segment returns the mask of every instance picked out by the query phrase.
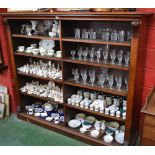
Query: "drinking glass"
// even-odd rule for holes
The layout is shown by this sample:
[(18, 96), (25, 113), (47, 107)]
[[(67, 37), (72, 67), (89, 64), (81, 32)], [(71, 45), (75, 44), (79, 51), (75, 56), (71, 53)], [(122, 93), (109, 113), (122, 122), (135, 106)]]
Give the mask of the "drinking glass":
[(77, 54), (78, 52), (78, 59), (81, 60), (82, 58), (82, 47), (79, 48)]
[(74, 37), (78, 39), (80, 38), (80, 29), (79, 28), (75, 28), (74, 31)]
[(115, 79), (118, 90), (120, 90), (120, 89), (122, 85), (122, 74), (119, 72), (115, 74)]
[(117, 42), (118, 37), (117, 30), (113, 30), (111, 34), (111, 41), (116, 42)]
[(116, 56), (116, 50), (112, 50), (110, 53), (111, 63), (114, 64), (115, 64)]
[(107, 28), (105, 31), (104, 37), (104, 41), (109, 41), (110, 37), (110, 29)]
[(97, 58), (97, 62), (100, 62), (101, 56), (101, 54), (102, 48), (98, 49), (95, 53), (95, 54)]
[(75, 80), (77, 79), (75, 78), (78, 73), (78, 69), (74, 68), (72, 68), (72, 73), (74, 77), (74, 81)]
[(114, 88), (113, 87), (114, 81), (114, 74), (113, 73), (109, 73), (108, 76), (108, 81), (110, 89)]
[(123, 50), (119, 50), (117, 54), (117, 56), (119, 63), (117, 64), (122, 65), (123, 54)]
[(91, 50), (89, 50), (90, 61), (94, 61), (95, 52), (95, 48), (91, 48)]
[(83, 54), (84, 60), (87, 60), (88, 52), (88, 50), (89, 52), (88, 47), (86, 47), (82, 54)]
[(106, 80), (106, 75), (105, 75), (101, 73), (101, 74), (98, 75), (98, 84), (102, 87), (104, 87), (104, 84)]
[(130, 52), (128, 51), (124, 53), (126, 54), (124, 56), (125, 64), (127, 67), (129, 65), (130, 57)]
[(82, 39), (88, 39), (88, 34), (89, 34), (86, 29), (82, 29)]
[(76, 72), (75, 75), (75, 80), (77, 84), (79, 80), (79, 76), (80, 76), (78, 72)]
[(118, 42), (124, 42), (125, 40), (125, 31), (123, 30), (119, 31), (118, 32)]
[(103, 51), (103, 57), (105, 64), (107, 62), (109, 50), (109, 45), (106, 45)]
[(76, 59), (75, 58), (76, 51), (75, 50), (71, 50), (72, 59)]
[(127, 31), (127, 42), (131, 42), (132, 34), (132, 32), (131, 31)]
[(95, 77), (95, 70), (89, 70), (89, 74), (90, 80), (92, 87), (94, 85)]
[(81, 72), (82, 79), (84, 84), (86, 84), (87, 78), (87, 70), (86, 69), (82, 69), (80, 70)]
[(124, 78), (124, 81), (126, 85), (126, 89), (128, 90), (128, 76), (127, 74)]
[(90, 29), (88, 30), (89, 38), (92, 39), (96, 39), (96, 35), (97, 35), (95, 31), (92, 30), (94, 29)]

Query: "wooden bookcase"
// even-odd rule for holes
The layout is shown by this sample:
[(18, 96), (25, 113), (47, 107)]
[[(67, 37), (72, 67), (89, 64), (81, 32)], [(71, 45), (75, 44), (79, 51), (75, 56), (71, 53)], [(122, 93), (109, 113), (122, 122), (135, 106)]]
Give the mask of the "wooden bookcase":
[[(52, 13), (9, 13), (3, 14), (4, 21), (7, 25), (7, 30), (10, 50), (11, 56), (11, 61), (13, 68), (13, 80), (15, 88), (17, 100), (22, 110), (17, 114), (17, 117), (26, 121), (42, 126), (51, 130), (65, 134), (93, 145), (115, 145), (120, 145), (114, 141), (109, 144), (104, 142), (103, 139), (97, 139), (93, 138), (86, 134), (82, 134), (76, 129), (72, 129), (67, 126), (67, 123), (70, 118), (78, 112), (84, 112), (91, 115), (102, 119), (121, 122), (120, 123), (125, 125), (125, 140), (124, 145), (130, 145), (134, 136), (137, 131), (135, 127), (136, 123), (133, 118), (134, 104), (134, 97), (136, 68), (140, 25), (143, 21), (144, 14), (138, 13), (129, 13), (127, 12), (123, 13), (115, 12), (117, 13), (87, 12), (56, 12)], [(33, 95), (29, 95), (25, 93), (21, 93), (19, 90), (20, 86), (24, 84), (27, 79), (36, 79), (42, 81), (53, 81), (57, 84), (62, 86), (63, 90), (64, 99), (64, 103), (57, 103), (64, 108), (65, 112), (65, 120), (64, 124), (58, 125), (38, 118), (27, 114), (22, 111), (23, 105), (27, 102), (38, 100), (47, 101), (52, 99), (47, 98), (43, 98)], [(78, 89), (82, 89), (104, 93), (114, 95), (118, 95), (127, 98), (127, 115), (126, 120), (86, 109), (67, 104), (66, 103), (68, 97)], [(68, 77), (71, 77), (71, 66), (77, 66), (89, 68), (101, 68), (103, 67), (117, 70), (127, 72), (129, 73), (128, 90), (122, 89), (120, 92), (116, 89), (110, 89), (107, 87), (103, 88), (98, 86), (85, 85), (78, 83), (69, 80)], [(130, 57), (130, 63), (129, 67), (123, 66), (114, 65), (102, 63), (97, 63), (86, 61), (74, 60), (70, 58), (69, 52), (74, 46), (81, 45), (93, 46), (97, 47), (101, 47), (107, 44), (113, 47), (127, 49), (131, 50)], [(73, 37), (75, 27), (84, 28), (84, 27), (91, 28), (110, 27), (127, 30), (132, 30), (133, 33), (132, 37), (131, 42), (105, 42), (102, 40), (90, 40), (76, 39)], [(16, 70), (17, 66), (25, 63), (27, 59), (31, 57), (37, 59), (50, 60), (55, 61), (59, 61), (62, 66), (63, 76), (62, 80), (53, 80), (49, 78), (44, 78), (17, 72)], [(19, 33), (21, 24), (31, 19), (36, 20), (40, 20), (49, 19), (47, 20), (57, 19), (59, 22), (60, 37), (56, 38), (52, 38), (44, 36), (30, 36), (24, 35)], [(62, 51), (62, 58), (57, 58), (51, 57), (51, 58), (44, 56), (21, 53), (18, 53), (15, 51), (20, 44), (25, 45), (33, 42), (37, 44), (40, 39), (50, 39), (55, 40), (57, 49)]]

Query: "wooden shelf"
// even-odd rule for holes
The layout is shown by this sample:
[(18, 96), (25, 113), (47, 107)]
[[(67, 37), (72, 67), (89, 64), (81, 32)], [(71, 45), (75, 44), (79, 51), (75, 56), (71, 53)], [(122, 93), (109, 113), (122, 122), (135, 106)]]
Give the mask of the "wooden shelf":
[(62, 41), (73, 42), (85, 43), (94, 44), (103, 44), (103, 45), (107, 44), (117, 46), (125, 46), (130, 47), (131, 45), (131, 43), (127, 42), (106, 42), (102, 40), (91, 40), (83, 39), (79, 39), (68, 37), (66, 38), (62, 38)]
[(40, 39), (54, 40), (61, 40), (58, 38), (53, 38), (46, 36), (41, 36), (33, 35), (29, 36), (24, 34), (12, 34), (12, 37), (17, 38), (22, 38), (33, 39), (37, 39), (42, 40)]
[(63, 103), (57, 102), (52, 99), (47, 97), (47, 98), (42, 97), (32, 94), (24, 93), (20, 91), (19, 92), (19, 93), (24, 95), (28, 96), (39, 99), (47, 101), (51, 101), (60, 105), (63, 105)]
[(118, 91), (116, 88), (110, 89), (106, 87), (101, 87), (94, 85), (95, 86), (91, 86), (91, 84), (85, 84), (85, 85), (81, 83), (76, 83), (72, 80), (67, 80), (69, 81), (66, 81), (63, 83), (67, 85), (79, 87), (91, 90), (100, 91), (100, 92), (109, 93), (114, 95), (127, 96), (127, 91), (123, 90)]
[(114, 65), (109, 63), (104, 64), (106, 63), (100, 63), (102, 62), (98, 63), (96, 61), (82, 60), (74, 59), (70, 58), (66, 58), (62, 60), (65, 62), (67, 62), (72, 63), (85, 65), (89, 66), (98, 67), (107, 67), (108, 68), (121, 70), (128, 71), (129, 69), (130, 68), (125, 66), (121, 65), (123, 66), (118, 65)]
[(39, 76), (32, 74), (28, 74), (21, 72), (17, 72), (18, 75), (30, 77), (37, 78), (38, 79), (52, 81), (58, 83), (62, 83), (62, 80), (49, 78), (47, 76), (47, 78)]
[(61, 58), (53, 57), (46, 56), (36, 55), (24, 53), (15, 52), (14, 55), (19, 56), (31, 57), (34, 58), (43, 59), (57, 61), (61, 61), (62, 59)]
[(62, 133), (64, 134), (64, 133), (79, 140), (81, 140), (88, 143), (93, 145), (108, 146), (122, 146), (115, 141), (115, 140), (111, 143), (107, 143), (102, 140), (104, 139), (97, 139), (92, 137), (87, 134), (89, 133), (83, 134), (82, 135), (79, 131), (79, 129), (73, 129), (66, 126), (66, 127), (62, 124), (63, 125), (59, 124), (54, 124), (53, 122), (49, 122), (45, 120), (37, 118), (37, 117), (29, 115), (25, 113), (19, 113), (18, 112), (17, 117), (30, 123), (36, 124), (43, 127), (47, 128), (47, 129)]
[(82, 108), (79, 106), (74, 106), (70, 104), (67, 104), (66, 102), (65, 106), (73, 109), (77, 109), (82, 111), (87, 112), (93, 115), (94, 114), (100, 116), (104, 118), (106, 118), (117, 121), (124, 123), (125, 123), (125, 120), (121, 118), (116, 117), (108, 115), (107, 115), (103, 113), (98, 112), (83, 108)]

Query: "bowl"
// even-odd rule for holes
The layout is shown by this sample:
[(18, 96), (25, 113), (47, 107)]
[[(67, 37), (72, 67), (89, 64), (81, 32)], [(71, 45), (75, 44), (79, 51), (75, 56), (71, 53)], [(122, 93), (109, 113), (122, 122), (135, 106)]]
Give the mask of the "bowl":
[(46, 114), (48, 113), (44, 112), (42, 113), (41, 113), (40, 117), (45, 119), (48, 115)]
[(125, 132), (125, 125), (121, 125), (119, 129), (121, 132)]
[(81, 124), (81, 122), (79, 120), (75, 119), (71, 120), (68, 122), (68, 125), (72, 128), (78, 128)]
[(32, 49), (32, 53), (35, 55), (38, 55), (39, 53), (39, 49), (35, 48), (37, 49)]
[(81, 121), (83, 121), (84, 120), (86, 115), (83, 113), (79, 113), (75, 115), (75, 118)]
[(98, 130), (92, 130), (90, 133), (91, 137), (95, 138), (99, 138), (98, 137), (100, 133)]
[(90, 122), (86, 121), (84, 121), (83, 123), (82, 121), (82, 126), (86, 128), (86, 129), (90, 129), (92, 126)]
[(108, 128), (109, 128), (114, 131), (116, 131), (119, 127), (119, 123), (115, 122), (109, 122), (108, 124)]
[(41, 114), (42, 113), (35, 113), (34, 116), (39, 117)]
[(53, 119), (53, 117), (46, 117), (45, 120), (50, 121), (54, 120)]
[(109, 143), (111, 143), (113, 141), (113, 137), (110, 135), (106, 135), (103, 137), (104, 141), (104, 142)]
[(25, 48), (25, 46), (18, 46), (18, 50), (16, 51), (20, 52), (24, 52)]
[(96, 119), (94, 118), (96, 117), (88, 116), (84, 119), (87, 121), (91, 123), (92, 125), (94, 123)]

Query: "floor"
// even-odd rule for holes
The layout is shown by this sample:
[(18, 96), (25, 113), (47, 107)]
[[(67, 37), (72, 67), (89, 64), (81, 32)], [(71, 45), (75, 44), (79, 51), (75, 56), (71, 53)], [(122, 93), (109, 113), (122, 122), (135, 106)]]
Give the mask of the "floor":
[(66, 136), (46, 129), (35, 125), (34, 124), (30, 124), (24, 121), (20, 120), (16, 118), (16, 115), (13, 115), (8, 118), (3, 119), (5, 120), (0, 120), (0, 146), (88, 146), (88, 145), (84, 143), (71, 138)]

